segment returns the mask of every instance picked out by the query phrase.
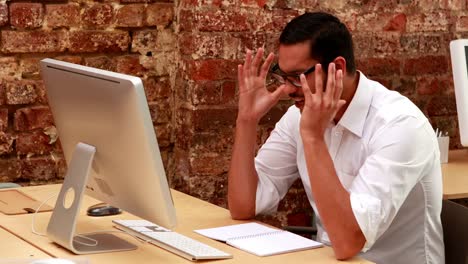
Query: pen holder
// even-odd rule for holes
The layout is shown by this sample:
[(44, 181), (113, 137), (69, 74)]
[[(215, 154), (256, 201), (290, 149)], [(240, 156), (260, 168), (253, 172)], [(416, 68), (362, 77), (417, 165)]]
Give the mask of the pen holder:
[(440, 162), (443, 163), (447, 163), (448, 161), (449, 143), (450, 137), (448, 136), (440, 136), (442, 137), (437, 137), (439, 149), (440, 151)]

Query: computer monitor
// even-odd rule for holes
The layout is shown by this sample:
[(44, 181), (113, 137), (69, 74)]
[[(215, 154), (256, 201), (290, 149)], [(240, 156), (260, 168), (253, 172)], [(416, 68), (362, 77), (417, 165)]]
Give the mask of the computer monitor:
[(468, 39), (458, 39), (450, 42), (450, 50), (455, 94), (459, 128), (461, 143), (463, 146), (468, 147)]
[[(47, 96), (68, 168), (51, 218), (47, 228), (47, 234), (50, 239), (77, 254), (85, 254), (135, 249), (135, 246), (111, 234), (101, 233), (85, 236), (98, 244), (92, 247), (87, 243), (80, 243), (75, 235), (76, 221), (84, 191), (91, 196), (147, 220), (171, 229), (176, 223), (175, 211), (145, 95), (141, 78), (50, 59), (45, 59), (40, 62), (42, 76), (45, 83)], [(74, 197), (72, 204), (67, 202), (66, 196)], [(96, 219), (87, 218), (91, 221)]]

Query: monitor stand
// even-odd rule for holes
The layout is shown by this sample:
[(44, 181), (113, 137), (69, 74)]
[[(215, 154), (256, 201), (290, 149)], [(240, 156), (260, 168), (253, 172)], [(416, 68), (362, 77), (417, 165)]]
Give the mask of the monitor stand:
[[(71, 160), (53, 212), (47, 228), (47, 235), (51, 240), (77, 254), (86, 254), (133, 250), (138, 247), (114, 235), (104, 233), (88, 234), (81, 236), (75, 236), (75, 232), (76, 224), (86, 185), (96, 149), (95, 147), (84, 143), (79, 142), (76, 146)], [(71, 197), (67, 196), (74, 196), (70, 203)]]

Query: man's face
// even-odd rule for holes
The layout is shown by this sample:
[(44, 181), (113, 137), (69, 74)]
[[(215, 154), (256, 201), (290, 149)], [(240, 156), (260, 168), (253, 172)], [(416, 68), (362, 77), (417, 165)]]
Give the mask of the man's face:
[[(285, 84), (295, 91), (288, 95), (295, 101), (295, 106), (299, 108), (302, 112), (304, 105), (304, 96), (302, 87), (298, 87), (292, 83), (300, 82), (300, 80), (295, 78), (294, 75), (300, 76), (299, 75), (309, 70), (319, 62), (311, 58), (310, 57), (310, 46), (309, 42), (300, 43), (291, 45), (280, 45), (278, 53), (278, 64), (281, 72), (292, 77), (288, 77)], [(312, 92), (315, 92), (315, 72), (313, 71), (305, 75)]]

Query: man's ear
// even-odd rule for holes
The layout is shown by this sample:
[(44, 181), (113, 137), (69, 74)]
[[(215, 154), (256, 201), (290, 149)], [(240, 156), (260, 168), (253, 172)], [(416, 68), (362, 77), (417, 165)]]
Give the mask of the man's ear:
[(333, 62), (334, 62), (337, 70), (340, 69), (342, 70), (344, 77), (346, 74), (346, 59), (344, 57), (340, 56), (339, 56), (335, 58)]

